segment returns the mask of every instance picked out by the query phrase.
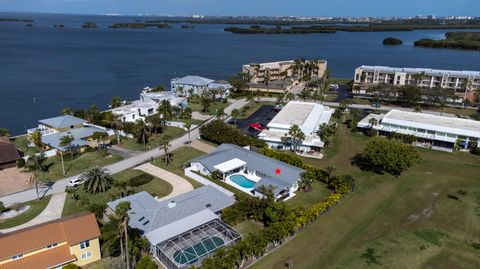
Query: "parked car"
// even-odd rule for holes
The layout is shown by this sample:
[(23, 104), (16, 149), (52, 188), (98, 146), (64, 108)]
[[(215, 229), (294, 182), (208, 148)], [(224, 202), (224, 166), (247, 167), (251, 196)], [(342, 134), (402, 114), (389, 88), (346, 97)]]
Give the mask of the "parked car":
[(339, 89), (339, 85), (337, 84), (331, 84), (330, 87), (331, 90), (338, 90)]
[(249, 129), (253, 129), (253, 130), (261, 132), (264, 128), (265, 127), (261, 126), (263, 125), (257, 122), (253, 123), (250, 123), (249, 125)]
[(283, 105), (276, 105), (273, 109), (273, 111), (277, 111), (277, 112), (281, 110), (283, 107)]
[(75, 187), (84, 183), (84, 181), (79, 178), (73, 178), (75, 179), (71, 179), (69, 182), (69, 186), (74, 187)]

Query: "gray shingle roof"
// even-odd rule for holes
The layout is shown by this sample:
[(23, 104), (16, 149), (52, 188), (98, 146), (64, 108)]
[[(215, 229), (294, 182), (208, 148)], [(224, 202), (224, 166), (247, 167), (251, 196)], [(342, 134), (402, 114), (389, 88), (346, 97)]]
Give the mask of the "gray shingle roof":
[(73, 125), (76, 125), (85, 123), (86, 121), (80, 118), (75, 117), (70, 115), (64, 115), (62, 116), (45, 119), (38, 121), (41, 123), (49, 126), (53, 128), (67, 128)]
[(78, 128), (74, 129), (70, 129), (69, 131), (64, 132), (60, 132), (44, 135), (42, 137), (42, 143), (48, 145), (53, 148), (63, 151), (65, 151), (67, 147), (60, 147), (60, 139), (65, 136), (71, 135), (75, 138), (72, 142), (72, 146), (77, 147), (81, 147), (89, 144), (85, 139), (91, 136), (96, 132), (105, 132), (104, 130), (91, 126), (86, 127)]
[[(232, 205), (236, 200), (232, 197), (228, 196), (216, 189), (210, 186), (205, 186), (193, 190), (160, 202), (156, 201), (151, 195), (146, 192), (142, 192), (129, 196), (107, 203), (107, 204), (113, 211), (120, 202), (130, 201), (132, 210), (129, 212), (130, 218), (129, 226), (136, 228), (146, 233), (157, 229), (174, 222), (191, 216), (200, 211), (208, 209), (215, 213)], [(175, 204), (174, 208), (168, 206), (173, 200)]]
[[(232, 159), (237, 158), (247, 163), (246, 166), (249, 168), (266, 175), (269, 179), (269, 183), (274, 184), (280, 187), (290, 186), (300, 178), (300, 174), (304, 172), (304, 170), (277, 160), (265, 156), (232, 144), (223, 144), (218, 147), (210, 154), (193, 159), (191, 162), (195, 161), (199, 162), (212, 173), (215, 169), (214, 166)], [(276, 174), (275, 172), (277, 168), (281, 170), (280, 174)]]

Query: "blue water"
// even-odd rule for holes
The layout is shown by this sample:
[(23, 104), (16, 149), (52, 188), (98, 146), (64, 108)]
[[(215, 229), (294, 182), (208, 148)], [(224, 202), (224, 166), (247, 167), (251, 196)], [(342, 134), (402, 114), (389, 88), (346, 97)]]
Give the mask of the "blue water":
[[(25, 129), (36, 125), (37, 120), (58, 115), (61, 109), (68, 106), (74, 109), (87, 108), (93, 103), (104, 110), (114, 95), (129, 99), (137, 99), (139, 91), (144, 87), (162, 84), (168, 87), (171, 78), (191, 74), (201, 75), (215, 79), (224, 79), (233, 74), (241, 71), (241, 67), (244, 63), (282, 60), (296, 58), (322, 58), (328, 60), (328, 65), (335, 77), (353, 77), (354, 68), (362, 64), (436, 68), (460, 70), (480, 70), (480, 53), (472, 51), (444, 50), (412, 47), (413, 42), (421, 38), (441, 38), (446, 31), (433, 31), (358, 33), (349, 33), (298, 35), (236, 35), (223, 31), (224, 25), (194, 25), (195, 29), (182, 29), (180, 24), (172, 24), (172, 29), (107, 29), (108, 25), (120, 22), (132, 22), (136, 19), (149, 19), (144, 17), (90, 16), (25, 14), (0, 14), (0, 17), (21, 17), (34, 19), (34, 27), (26, 27), (24, 23), (0, 22), (0, 127), (7, 127), (15, 134), (25, 133)], [(381, 41), (388, 36), (400, 37), (405, 43), (400, 46), (382, 46)], [(100, 29), (80, 29), (81, 25), (87, 21), (96, 22)], [(64, 24), (66, 29), (53, 28), (53, 24)]]
[(248, 179), (245, 176), (241, 175), (231, 175), (229, 178), (231, 181), (240, 186), (244, 188), (250, 189), (254, 187), (256, 183), (255, 182)]

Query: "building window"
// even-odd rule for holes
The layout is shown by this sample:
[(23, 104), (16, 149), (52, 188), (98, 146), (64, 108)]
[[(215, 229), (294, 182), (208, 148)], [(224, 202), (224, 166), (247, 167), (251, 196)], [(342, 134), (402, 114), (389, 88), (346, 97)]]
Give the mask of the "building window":
[(55, 243), (52, 243), (54, 244), (47, 245), (47, 249), (49, 249), (57, 246), (59, 244)]
[(80, 243), (80, 249), (84, 249), (90, 247), (90, 243), (89, 240), (87, 240), (85, 241)]
[(90, 258), (92, 255), (92, 253), (90, 252), (86, 252), (88, 253), (83, 253), (81, 256), (81, 258), (82, 260)]
[(15, 255), (11, 257), (12, 260), (16, 260), (22, 258), (23, 256), (23, 254), (17, 254), (19, 255)]

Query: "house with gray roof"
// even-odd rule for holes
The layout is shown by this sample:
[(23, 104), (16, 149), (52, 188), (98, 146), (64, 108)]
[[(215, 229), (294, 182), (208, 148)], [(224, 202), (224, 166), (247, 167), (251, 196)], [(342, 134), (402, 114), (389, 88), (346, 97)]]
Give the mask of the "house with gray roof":
[(250, 150), (231, 144), (222, 144), (211, 153), (191, 160), (189, 169), (193, 171), (210, 177), (214, 171), (218, 171), (222, 175), (222, 179), (227, 183), (245, 192), (255, 196), (263, 196), (266, 187), (271, 189), (277, 199), (287, 199), (293, 196), (294, 192), (298, 190), (298, 183), (304, 170), (277, 160), (270, 158)]
[(204, 186), (163, 201), (158, 201), (146, 192), (140, 192), (108, 203), (107, 214), (114, 212), (116, 207), (122, 202), (129, 201), (131, 208), (128, 213), (130, 217), (129, 226), (139, 230), (144, 235), (151, 245), (152, 254), (167, 268), (188, 268), (192, 265), (199, 266), (202, 260), (219, 248), (232, 245), (242, 236), (224, 223), (218, 215), (222, 209), (232, 206), (236, 199), (210, 186)]
[(42, 142), (45, 146), (62, 152), (68, 149), (66, 146), (60, 146), (61, 138), (65, 136), (72, 136), (74, 140), (70, 143), (72, 147), (81, 149), (91, 144), (90, 137), (96, 132), (105, 132), (111, 135), (114, 133), (105, 128), (93, 125), (88, 123), (83, 119), (69, 115), (63, 115), (61, 116), (39, 120), (38, 127), (30, 129), (26, 132), (29, 134), (39, 131), (42, 136)]
[(181, 78), (175, 78), (171, 80), (171, 91), (176, 93), (177, 96), (181, 96), (186, 97), (190, 96), (191, 94), (200, 96), (200, 95), (208, 93), (214, 93), (218, 99), (228, 98), (230, 92), (233, 87), (226, 81), (214, 81), (214, 80), (198, 76), (189, 75)]

